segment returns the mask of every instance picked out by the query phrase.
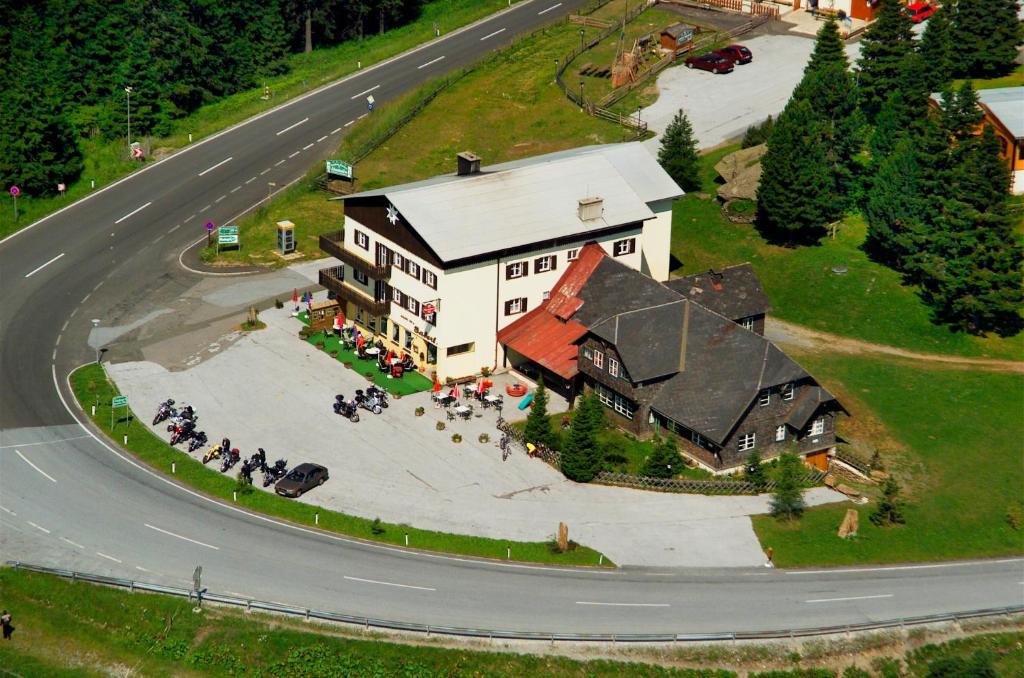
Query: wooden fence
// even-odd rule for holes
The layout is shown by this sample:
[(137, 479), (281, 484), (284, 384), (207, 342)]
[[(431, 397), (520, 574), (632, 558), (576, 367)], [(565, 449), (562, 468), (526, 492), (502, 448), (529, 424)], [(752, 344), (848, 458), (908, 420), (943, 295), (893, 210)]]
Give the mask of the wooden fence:
[(613, 26), (613, 23), (605, 20), (596, 19), (588, 16), (570, 14), (568, 18), (569, 23), (590, 27), (604, 29)]
[[(646, 490), (681, 493), (720, 495), (758, 494), (773, 491), (776, 484), (773, 480), (761, 486), (742, 480), (700, 480), (677, 478), (658, 478), (611, 472), (600, 472), (593, 481), (597, 483)], [(812, 486), (820, 484), (827, 474), (822, 471), (814, 471), (807, 474), (802, 481), (805, 486)]]
[(781, 16), (779, 7), (771, 3), (754, 1), (746, 2), (742, 0), (658, 0), (662, 4), (670, 4), (685, 7), (690, 7), (702, 9), (710, 9), (719, 8), (725, 11), (762, 16), (772, 19), (777, 19)]

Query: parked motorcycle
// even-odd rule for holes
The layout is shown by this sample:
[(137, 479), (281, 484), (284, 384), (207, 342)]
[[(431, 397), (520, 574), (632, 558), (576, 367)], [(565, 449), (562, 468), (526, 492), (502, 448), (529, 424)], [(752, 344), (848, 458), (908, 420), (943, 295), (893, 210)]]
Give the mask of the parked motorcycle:
[(222, 473), (226, 472), (241, 460), (239, 449), (234, 448), (224, 454), (223, 461), (220, 469)]
[(267, 487), (285, 476), (287, 472), (287, 460), (283, 459), (278, 459), (273, 466), (268, 466), (263, 472), (264, 477), (263, 482), (263, 487)]
[(154, 426), (167, 419), (172, 416), (178, 414), (172, 409), (175, 402), (173, 399), (168, 399), (159, 405), (158, 409), (153, 421)]
[(368, 410), (377, 415), (381, 414), (382, 409), (377, 399), (369, 396), (360, 389), (355, 391), (354, 401), (357, 406)]
[(357, 405), (355, 401), (346, 401), (343, 395), (339, 394), (336, 398), (333, 408), (335, 413), (345, 417), (354, 423), (359, 422), (359, 415), (357, 411)]
[(220, 459), (223, 453), (223, 449), (221, 445), (218, 444), (211, 447), (203, 456), (202, 463), (205, 464), (214, 459)]
[(191, 420), (184, 420), (182, 423), (175, 427), (170, 439), (170, 444), (174, 446), (179, 443), (189, 439), (192, 435), (196, 426)]
[(193, 432), (188, 448), (188, 452), (191, 453), (205, 445), (208, 441), (207, 436), (202, 430), (197, 432)]
[(389, 406), (388, 394), (385, 390), (375, 385), (370, 385), (366, 391), (367, 396), (375, 398), (382, 408), (388, 408)]
[(251, 469), (265, 471), (266, 467), (266, 460), (264, 448), (259, 448), (257, 453), (255, 453), (249, 458), (248, 462)]

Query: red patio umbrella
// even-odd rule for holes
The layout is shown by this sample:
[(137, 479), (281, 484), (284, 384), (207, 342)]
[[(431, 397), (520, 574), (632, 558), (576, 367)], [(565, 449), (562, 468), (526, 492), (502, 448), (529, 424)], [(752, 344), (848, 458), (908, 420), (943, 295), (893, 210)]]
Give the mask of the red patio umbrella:
[(433, 393), (439, 393), (441, 390), (441, 385), (435, 376), (433, 387)]
[(293, 292), (292, 303), (297, 305), (299, 301), (299, 297), (298, 292), (296, 287)]
[(485, 393), (486, 390), (485, 381), (482, 377), (477, 386), (477, 391), (478, 395), (482, 397)]

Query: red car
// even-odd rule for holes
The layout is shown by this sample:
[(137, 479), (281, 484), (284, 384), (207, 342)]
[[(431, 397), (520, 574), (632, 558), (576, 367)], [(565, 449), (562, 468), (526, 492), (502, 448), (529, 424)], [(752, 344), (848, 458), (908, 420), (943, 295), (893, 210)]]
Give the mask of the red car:
[(687, 68), (696, 68), (717, 74), (722, 73), (728, 73), (734, 70), (734, 62), (730, 59), (722, 55), (712, 52), (703, 55), (690, 57), (686, 59), (685, 64)]
[(935, 7), (927, 2), (919, 1), (908, 5), (905, 9), (912, 22), (916, 24), (928, 19), (935, 11)]
[(749, 64), (752, 60), (752, 52), (745, 46), (738, 44), (733, 44), (715, 51), (714, 53), (725, 57), (740, 65)]

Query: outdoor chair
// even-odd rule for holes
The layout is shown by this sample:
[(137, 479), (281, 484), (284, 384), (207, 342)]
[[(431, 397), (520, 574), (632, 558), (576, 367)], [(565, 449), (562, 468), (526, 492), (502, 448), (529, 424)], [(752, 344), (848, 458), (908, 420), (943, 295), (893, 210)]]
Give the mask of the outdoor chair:
[(450, 409), (446, 409), (446, 416), (448, 421), (455, 421), (455, 415), (454, 411)]

